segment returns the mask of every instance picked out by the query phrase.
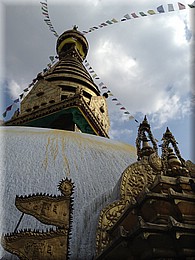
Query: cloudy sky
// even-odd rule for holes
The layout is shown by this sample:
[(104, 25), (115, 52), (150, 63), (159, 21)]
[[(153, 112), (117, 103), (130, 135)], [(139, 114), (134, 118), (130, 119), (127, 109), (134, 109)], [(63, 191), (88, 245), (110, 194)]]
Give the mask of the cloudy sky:
[[(50, 19), (58, 35), (64, 31), (70, 29), (76, 24), (80, 31), (87, 31), (92, 27), (114, 18), (120, 22), (99, 29), (85, 35), (90, 45), (87, 59), (100, 79), (94, 82), (98, 85), (101, 81), (105, 84), (114, 96), (108, 98), (108, 102), (111, 125), (110, 138), (135, 145), (138, 123), (128, 118), (116, 103), (112, 101), (113, 97), (117, 99), (135, 119), (141, 122), (146, 114), (148, 118), (155, 138), (161, 143), (162, 136), (168, 126), (178, 142), (181, 154), (185, 159), (190, 159), (194, 161), (192, 145), (193, 140), (192, 131), (192, 112), (193, 108), (191, 98), (193, 93), (192, 82), (192, 69), (194, 61), (192, 47), (194, 40), (194, 34), (192, 26), (192, 17), (195, 11), (186, 5), (193, 2), (185, 0), (180, 2), (187, 6), (185, 10), (179, 10), (177, 0), (148, 0), (76, 0), (67, 0), (61, 1), (47, 0)], [(23, 91), (29, 85), (39, 72), (43, 70), (50, 61), (48, 56), (56, 54), (55, 49), (56, 39), (43, 20), (44, 16), (41, 12), (41, 5), (39, 0), (0, 0), (1, 33), (0, 50), (0, 73), (1, 93), (4, 97), (1, 103), (1, 114)], [(151, 9), (157, 12), (156, 8), (163, 4), (165, 13), (135, 18), (121, 22), (123, 15), (142, 12), (146, 13)], [(174, 11), (168, 12), (168, 4), (173, 4)], [(7, 120), (13, 111), (7, 113)]]

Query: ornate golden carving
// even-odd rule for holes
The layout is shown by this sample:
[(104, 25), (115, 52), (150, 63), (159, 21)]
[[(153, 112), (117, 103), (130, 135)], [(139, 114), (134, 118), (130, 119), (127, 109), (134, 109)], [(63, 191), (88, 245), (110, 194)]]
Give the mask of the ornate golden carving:
[(50, 230), (49, 233), (42, 233), (37, 231), (33, 231), (29, 230), (30, 231), (23, 231), (20, 233), (16, 233), (13, 235), (5, 235), (1, 242), (4, 249), (11, 253), (16, 255), (22, 260), (62, 260), (67, 259), (66, 253), (68, 249), (67, 247), (68, 241), (68, 232), (65, 230), (58, 230), (56, 231)]
[(43, 223), (45, 224), (56, 225), (56, 226), (64, 228), (64, 227), (68, 228), (69, 224), (69, 217), (70, 199), (63, 196), (53, 197), (52, 196), (40, 195), (36, 194), (38, 195), (34, 195), (26, 197), (16, 197), (16, 201), (15, 202), (17, 209), (27, 214), (29, 214), (33, 216)]
[(123, 213), (125, 209), (135, 198), (143, 189), (147, 185), (152, 183), (154, 179), (155, 174), (156, 174), (152, 168), (149, 164), (146, 158), (140, 161), (135, 163), (131, 165), (123, 172), (120, 185), (120, 199), (117, 201), (109, 205), (101, 211), (100, 215), (99, 220), (96, 239), (96, 253), (99, 254), (110, 244), (111, 238), (108, 233), (113, 226), (119, 219)]
[(89, 104), (91, 110), (98, 119), (102, 125), (105, 129), (106, 132), (108, 132), (110, 127), (110, 124), (108, 114), (108, 110), (105, 97), (101, 96), (93, 96), (91, 99), (90, 104), (90, 106)]
[(155, 153), (154, 153), (150, 155), (149, 158), (149, 163), (152, 168), (157, 171), (162, 171), (162, 162), (160, 157)]
[(58, 260), (67, 259), (68, 255), (68, 246), (70, 230), (71, 219), (72, 209), (72, 196), (74, 185), (70, 180), (66, 179), (59, 182), (59, 189), (64, 196), (54, 196), (42, 194), (35, 194), (30, 196), (20, 197), (16, 196), (16, 207), (24, 213), (32, 215), (45, 224), (54, 225), (58, 227), (57, 230), (50, 229), (49, 231), (45, 232), (37, 230), (32, 231), (29, 229), (22, 230), (18, 232), (16, 231), (11, 234), (7, 234), (2, 237), (1, 243), (5, 250), (20, 257), (20, 259), (31, 260), (37, 259), (38, 260)]

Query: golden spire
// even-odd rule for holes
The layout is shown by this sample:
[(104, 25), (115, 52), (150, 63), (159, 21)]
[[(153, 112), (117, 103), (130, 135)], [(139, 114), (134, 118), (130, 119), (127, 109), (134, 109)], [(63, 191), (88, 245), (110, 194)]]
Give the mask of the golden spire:
[[(150, 125), (149, 124), (146, 116), (145, 116), (143, 121), (140, 125), (138, 131), (138, 135), (136, 140), (136, 144), (138, 160), (139, 160), (144, 156), (148, 156), (153, 153), (156, 152), (157, 154), (157, 146), (151, 131), (150, 129)], [(151, 142), (153, 146), (153, 147), (150, 146), (148, 142), (148, 141), (152, 141)], [(148, 138), (147, 139), (146, 132), (148, 136)]]
[[(170, 175), (186, 175), (188, 172), (187, 168), (186, 170), (186, 165), (185, 161), (181, 156), (179, 149), (177, 145), (178, 144), (168, 127), (167, 127), (166, 131), (163, 135), (162, 142), (163, 140), (162, 149), (162, 156), (161, 156), (163, 163), (164, 173)], [(172, 145), (172, 147), (169, 146)]]

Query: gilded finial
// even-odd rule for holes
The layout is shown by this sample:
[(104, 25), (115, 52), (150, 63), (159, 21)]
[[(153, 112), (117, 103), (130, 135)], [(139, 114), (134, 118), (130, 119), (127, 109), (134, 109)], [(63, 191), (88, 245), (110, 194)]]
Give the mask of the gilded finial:
[[(150, 126), (147, 119), (146, 115), (145, 114), (144, 119), (140, 125), (138, 131), (138, 135), (136, 140), (136, 144), (138, 160), (139, 160), (144, 156), (149, 156), (151, 153), (156, 152), (157, 155), (157, 145), (150, 129)], [(152, 141), (151, 142), (153, 146), (153, 147), (150, 146), (148, 142), (148, 141)], [(147, 139), (146, 133), (148, 134), (148, 138)], [(142, 149), (141, 147), (142, 145)]]
[[(181, 156), (180, 152), (177, 145), (178, 144), (168, 127), (167, 127), (166, 131), (163, 135), (162, 142), (163, 140), (162, 149), (162, 155), (161, 157), (163, 162), (164, 168), (163, 166), (165, 174), (169, 171), (175, 174), (176, 170), (178, 173), (179, 174), (186, 174), (186, 170), (185, 165), (186, 167), (185, 161)], [(172, 148), (169, 146), (172, 145)]]
[(73, 30), (78, 30), (78, 26), (76, 25), (74, 25), (73, 28)]

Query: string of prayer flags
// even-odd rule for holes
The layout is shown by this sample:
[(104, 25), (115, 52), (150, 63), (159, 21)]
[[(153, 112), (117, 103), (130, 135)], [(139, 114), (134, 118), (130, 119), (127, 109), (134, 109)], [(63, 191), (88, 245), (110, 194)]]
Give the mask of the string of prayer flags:
[(20, 100), (22, 100), (25, 94), (26, 93), (32, 88), (37, 80), (37, 78), (35, 78), (35, 80), (34, 78), (30, 84), (29, 84), (27, 88), (23, 89), (23, 94), (22, 92), (19, 96), (19, 98), (15, 99), (12, 104), (7, 107), (2, 115), (4, 118), (7, 116), (7, 112), (12, 110), (12, 109), (16, 104), (20, 102)]
[[(112, 100), (114, 102), (116, 101), (115, 105), (120, 106), (120, 110), (123, 110), (124, 115), (128, 115), (129, 116), (129, 120), (134, 119), (136, 120), (134, 121), (138, 123), (138, 121), (131, 115), (129, 111), (127, 111), (127, 109), (123, 106), (122, 105), (118, 100), (116, 97), (113, 97)], [(102, 90), (106, 89), (108, 91), (102, 94), (105, 98), (109, 98), (111, 96), (115, 96), (113, 94), (107, 87), (104, 83), (104, 82), (101, 81), (98, 85)], [(84, 65), (87, 69), (89, 72), (89, 73), (93, 74), (92, 77), (96, 79), (100, 79), (92, 68), (87, 60), (84, 60)]]
[[(167, 4), (168, 9), (164, 8), (165, 4), (163, 5), (158, 6), (157, 8), (148, 10), (143, 12), (144, 11), (136, 12), (138, 13), (133, 12), (130, 14), (125, 14), (122, 18), (117, 20), (115, 18), (107, 20), (106, 22), (102, 22), (100, 25), (92, 27), (88, 30), (85, 30), (81, 32), (84, 34), (89, 33), (101, 28), (103, 28), (107, 26), (112, 25), (119, 22), (119, 21), (122, 22), (130, 20), (133, 18), (145, 17), (149, 15), (162, 14), (166, 12), (171, 12), (179, 10), (183, 10), (187, 8), (186, 7), (183, 3), (178, 2), (178, 4), (177, 8), (172, 4)], [(189, 7), (191, 8), (195, 8), (195, 0), (192, 4), (188, 4)]]
[(47, 0), (44, 1), (46, 2), (40, 2), (41, 6), (42, 13), (46, 19), (44, 19), (44, 22), (49, 26), (49, 30), (54, 34), (54, 36), (58, 37), (59, 36), (55, 29), (54, 28), (51, 22), (49, 15), (48, 9)]

